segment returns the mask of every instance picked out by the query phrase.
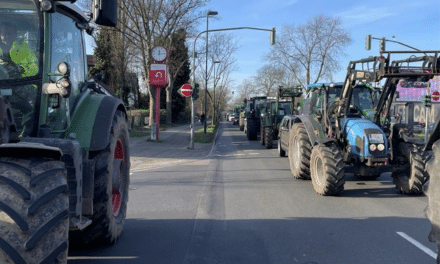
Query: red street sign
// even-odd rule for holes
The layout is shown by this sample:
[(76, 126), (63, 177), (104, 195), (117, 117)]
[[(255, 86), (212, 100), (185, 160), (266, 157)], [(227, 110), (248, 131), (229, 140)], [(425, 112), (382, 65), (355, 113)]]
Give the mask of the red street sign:
[(193, 92), (191, 85), (189, 84), (185, 84), (177, 91), (184, 97), (190, 97), (192, 94), (192, 90)]
[(435, 91), (432, 93), (432, 97), (431, 97), (433, 101), (438, 101), (440, 96), (440, 92), (439, 91)]
[(164, 85), (168, 84), (167, 75), (167, 65), (165, 64), (152, 64), (150, 65), (149, 76), (149, 83), (153, 85)]

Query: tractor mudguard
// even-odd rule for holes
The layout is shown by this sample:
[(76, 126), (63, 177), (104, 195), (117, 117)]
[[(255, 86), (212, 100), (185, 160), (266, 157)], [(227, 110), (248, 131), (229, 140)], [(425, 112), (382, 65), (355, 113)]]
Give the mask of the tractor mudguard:
[(112, 123), (116, 110), (120, 110), (124, 113), (126, 113), (125, 107), (123, 103), (120, 99), (113, 97), (109, 96), (105, 96), (101, 102), (97, 112), (96, 119), (95, 124), (94, 122), (92, 133), (90, 145), (90, 151), (102, 150), (107, 147), (109, 143), (109, 139), (110, 131)]
[(333, 141), (333, 139), (328, 138), (325, 134), (320, 123), (315, 119), (314, 119), (309, 116), (302, 115), (300, 116), (296, 116), (298, 117), (294, 120), (294, 124), (300, 122), (304, 124), (311, 144), (313, 146), (318, 143), (326, 143), (330, 141)]
[(113, 118), (116, 111), (118, 109), (125, 113), (126, 111), (122, 101), (117, 98), (100, 94), (86, 94), (80, 101), (75, 109), (72, 117), (71, 126), (68, 134), (73, 133), (76, 135), (76, 139), (80, 142), (81, 148), (91, 151), (103, 150), (108, 144), (109, 136)]

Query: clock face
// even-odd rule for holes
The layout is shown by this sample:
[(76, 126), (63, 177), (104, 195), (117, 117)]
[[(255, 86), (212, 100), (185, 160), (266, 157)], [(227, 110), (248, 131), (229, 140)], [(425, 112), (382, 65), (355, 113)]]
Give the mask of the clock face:
[(155, 61), (164, 61), (167, 57), (167, 51), (164, 47), (158, 46), (154, 47), (153, 47), (151, 55)]

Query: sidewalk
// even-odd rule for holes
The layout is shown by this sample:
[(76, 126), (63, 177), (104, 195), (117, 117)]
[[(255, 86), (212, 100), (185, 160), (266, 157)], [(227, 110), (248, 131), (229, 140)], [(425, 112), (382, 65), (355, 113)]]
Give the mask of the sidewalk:
[[(159, 131), (159, 142), (146, 141), (151, 137), (130, 138), (131, 166), (131, 172), (136, 172), (178, 165), (181, 164), (194, 162), (209, 156), (213, 145), (213, 143), (205, 144), (194, 143), (194, 149), (188, 149), (190, 141), (190, 124), (176, 127), (171, 127), (164, 131)], [(195, 123), (194, 131), (202, 127), (200, 122)]]

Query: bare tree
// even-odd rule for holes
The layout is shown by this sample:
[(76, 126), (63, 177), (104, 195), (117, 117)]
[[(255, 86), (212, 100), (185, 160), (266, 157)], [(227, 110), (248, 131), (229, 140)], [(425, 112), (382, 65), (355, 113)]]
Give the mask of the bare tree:
[[(237, 69), (236, 60), (232, 55), (239, 49), (238, 41), (234, 39), (233, 35), (224, 33), (216, 33), (209, 36), (208, 53), (208, 70), (205, 66), (206, 60), (206, 56), (198, 56), (196, 60), (196, 67), (197, 65), (196, 75), (198, 80), (204, 80), (203, 84), (200, 84), (200, 88), (204, 90), (206, 77), (208, 78), (208, 86), (209, 88), (207, 96), (210, 104), (207, 104), (207, 112), (213, 112), (214, 102), (214, 86), (216, 87), (215, 91), (216, 103), (215, 102), (216, 111), (219, 110), (220, 104), (225, 99), (229, 92), (229, 88), (231, 84), (230, 74)], [(203, 49), (200, 45), (199, 50)], [(202, 98), (204, 94), (200, 93)], [(215, 77), (214, 74), (214, 66), (215, 68)]]
[(244, 80), (241, 84), (237, 86), (236, 91), (237, 89), (237, 93), (234, 98), (234, 99), (229, 107), (231, 107), (231, 108), (236, 105), (239, 105), (244, 103), (244, 99), (248, 99), (253, 96), (255, 96), (259, 94), (259, 92), (255, 83), (254, 77), (250, 77), (250, 78)]
[(332, 74), (340, 68), (338, 61), (339, 57), (344, 55), (344, 48), (352, 42), (349, 33), (343, 29), (341, 20), (337, 17), (332, 17), (321, 14), (312, 18), (305, 25), (288, 25), (284, 26), (276, 44), (266, 58), (273, 62), (283, 66), (291, 73), (300, 85), (305, 86), (308, 84), (317, 82), (323, 78), (332, 79)]
[(283, 79), (285, 74), (285, 71), (283, 67), (278, 66), (274, 64), (267, 64), (262, 67), (257, 71), (257, 75), (254, 79), (260, 93), (266, 96), (275, 96), (276, 91), (276, 87), (278, 87)]
[[(156, 45), (161, 45), (167, 48), (172, 46), (172, 34), (178, 30), (183, 28), (186, 32), (193, 30), (202, 14), (196, 10), (204, 6), (207, 0), (119, 0), (119, 7), (127, 16), (126, 26), (127, 30), (126, 37), (139, 51), (138, 62), (142, 70), (143, 80), (149, 80), (149, 66), (152, 61), (150, 57), (151, 48)], [(149, 88), (150, 102), (150, 121), (155, 115), (155, 102), (156, 94)], [(167, 98), (171, 98), (172, 86), (167, 88)], [(176, 76), (174, 72), (169, 72), (170, 77)], [(168, 81), (172, 84), (173, 80)]]

